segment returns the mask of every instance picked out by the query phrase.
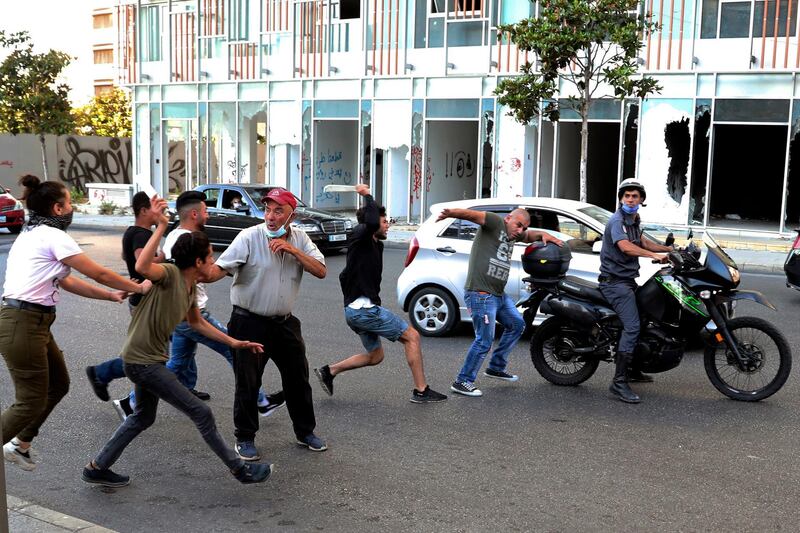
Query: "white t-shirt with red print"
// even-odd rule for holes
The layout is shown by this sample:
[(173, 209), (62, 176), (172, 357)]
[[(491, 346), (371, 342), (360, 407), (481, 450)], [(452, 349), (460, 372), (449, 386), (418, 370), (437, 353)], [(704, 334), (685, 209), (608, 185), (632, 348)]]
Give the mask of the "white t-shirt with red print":
[(17, 237), (8, 255), (3, 297), (15, 299), (47, 306), (55, 306), (59, 300), (59, 282), (71, 273), (71, 268), (61, 262), (63, 259), (83, 253), (75, 240), (64, 231), (48, 226), (41, 225), (24, 231)]

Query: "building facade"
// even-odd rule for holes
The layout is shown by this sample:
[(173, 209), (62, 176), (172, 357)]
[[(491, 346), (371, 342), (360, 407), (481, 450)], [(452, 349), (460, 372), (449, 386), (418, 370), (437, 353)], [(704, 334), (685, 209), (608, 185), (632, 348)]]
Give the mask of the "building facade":
[[(123, 0), (117, 8), (119, 60), (126, 83), (132, 86), (134, 98), (134, 180), (151, 183), (165, 195), (210, 182), (271, 183), (289, 188), (310, 205), (328, 209), (354, 210), (355, 195), (324, 192), (324, 185), (368, 183), (394, 219), (414, 222), (424, 219), (434, 203), (455, 199), (522, 195), (578, 198), (579, 118), (564, 112), (557, 124), (541, 119), (525, 126), (515, 123), (492, 94), (500, 78), (514, 75), (526, 61), (536, 62), (497, 31), (497, 26), (537, 14), (538, 5), (524, 0)], [(790, 231), (800, 218), (800, 162), (791, 163), (800, 116), (800, 42), (798, 38), (798, 0), (645, 0), (640, 7), (660, 28), (645, 38), (640, 60), (642, 72), (657, 78), (664, 90), (647, 100), (603, 98), (592, 103), (588, 168), (588, 201), (610, 209), (615, 208), (617, 182), (636, 176), (649, 188), (645, 218), (678, 226), (692, 225), (774, 233)]]

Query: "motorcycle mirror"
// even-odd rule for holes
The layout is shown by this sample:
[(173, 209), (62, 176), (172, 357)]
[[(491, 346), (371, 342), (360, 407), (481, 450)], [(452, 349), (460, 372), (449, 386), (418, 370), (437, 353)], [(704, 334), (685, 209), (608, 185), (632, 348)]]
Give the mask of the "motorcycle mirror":
[(667, 236), (665, 240), (665, 245), (667, 246), (671, 246), (673, 245), (675, 241), (674, 235), (671, 231)]

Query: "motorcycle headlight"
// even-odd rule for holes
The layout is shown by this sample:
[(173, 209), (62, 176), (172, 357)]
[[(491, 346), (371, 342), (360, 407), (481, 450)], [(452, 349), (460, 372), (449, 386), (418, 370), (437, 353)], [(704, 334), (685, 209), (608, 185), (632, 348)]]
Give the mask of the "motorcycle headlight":
[(732, 267), (728, 267), (729, 272), (733, 283), (738, 285), (738, 284), (740, 280), (740, 274), (738, 270), (738, 269)]
[(320, 232), (320, 228), (317, 224), (311, 223), (299, 223), (294, 225), (295, 227), (308, 233)]

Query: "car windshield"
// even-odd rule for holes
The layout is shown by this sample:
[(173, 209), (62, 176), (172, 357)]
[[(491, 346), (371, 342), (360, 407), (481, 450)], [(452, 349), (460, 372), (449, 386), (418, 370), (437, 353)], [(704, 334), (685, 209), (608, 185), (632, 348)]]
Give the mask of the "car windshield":
[(600, 222), (605, 226), (613, 213), (597, 206), (589, 206), (583, 208), (577, 209), (582, 213)]
[[(649, 239), (655, 242), (663, 243), (670, 231), (668, 227), (658, 224), (648, 224), (643, 221), (641, 225), (644, 235)], [(578, 211), (596, 220), (605, 226), (613, 213), (600, 207), (591, 205), (583, 208), (579, 208)]]
[[(245, 189), (254, 201), (260, 202), (261, 198), (269, 192), (273, 187), (246, 187)], [(299, 207), (307, 207), (307, 205), (295, 195), (296, 200)]]

